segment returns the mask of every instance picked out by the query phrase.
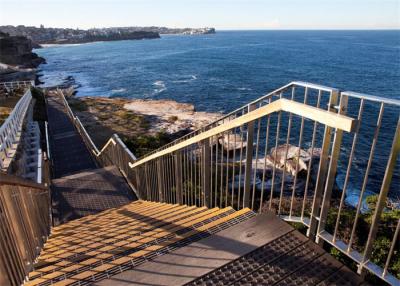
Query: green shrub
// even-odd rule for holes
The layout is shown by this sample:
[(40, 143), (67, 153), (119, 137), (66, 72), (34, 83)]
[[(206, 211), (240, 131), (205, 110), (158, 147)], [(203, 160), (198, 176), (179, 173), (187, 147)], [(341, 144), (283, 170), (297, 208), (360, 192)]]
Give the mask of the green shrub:
[(136, 137), (128, 138), (124, 138), (123, 140), (124, 142), (131, 151), (138, 157), (140, 157), (168, 143), (172, 140), (169, 135), (164, 132), (160, 132), (155, 135), (140, 135)]

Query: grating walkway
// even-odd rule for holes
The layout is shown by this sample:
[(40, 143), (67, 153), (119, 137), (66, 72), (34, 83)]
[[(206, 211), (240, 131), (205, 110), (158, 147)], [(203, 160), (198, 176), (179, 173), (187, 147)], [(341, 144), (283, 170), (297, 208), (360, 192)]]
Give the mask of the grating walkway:
[(52, 204), (53, 224), (56, 225), (88, 215), (94, 214), (108, 209), (122, 206), (136, 199), (134, 194), (117, 168), (114, 166), (103, 168), (98, 168), (91, 154), (71, 120), (67, 113), (61, 98), (56, 92), (50, 91), (47, 97), (47, 103), (50, 149), (52, 162), (52, 178), (51, 186)]
[(77, 130), (72, 123), (66, 112), (65, 107), (60, 97), (54, 92), (50, 91), (47, 100), (48, 123), (50, 139), (50, 149), (52, 161), (52, 174), (54, 178), (58, 178), (85, 170), (96, 169), (97, 167), (90, 153)]
[(229, 207), (222, 209), (169, 204), (143, 201), (135, 201), (125, 206), (75, 220), (54, 228), (37, 261), (26, 285), (95, 285), (99, 286), (112, 285), (124, 286), (131, 285), (295, 285), (360, 285), (361, 281), (358, 276), (328, 254), (321, 248), (272, 214), (257, 215), (248, 209), (236, 211)]
[(113, 166), (87, 171), (64, 177), (52, 180), (52, 198), (53, 220), (54, 224), (56, 225), (91, 214), (95, 214), (104, 210), (121, 206), (129, 203), (135, 199), (134, 194), (127, 184), (125, 180), (121, 175), (117, 167)]
[(165, 285), (185, 285), (189, 286), (202, 285), (207, 286), (215, 285), (219, 286), (230, 285), (351, 285), (359, 285), (363, 282), (358, 276), (343, 265), (310, 240), (271, 213), (258, 215), (206, 238), (142, 264), (132, 269), (95, 283), (96, 286)]
[(29, 281), (25, 285), (84, 285), (93, 283), (130, 269), (147, 261), (204, 238), (256, 215), (248, 209), (236, 211), (229, 207), (222, 209), (215, 208), (211, 209), (158, 203), (142, 201), (137, 201), (117, 209), (111, 209), (96, 215), (92, 215), (55, 227), (35, 265), (34, 270), (29, 275)]

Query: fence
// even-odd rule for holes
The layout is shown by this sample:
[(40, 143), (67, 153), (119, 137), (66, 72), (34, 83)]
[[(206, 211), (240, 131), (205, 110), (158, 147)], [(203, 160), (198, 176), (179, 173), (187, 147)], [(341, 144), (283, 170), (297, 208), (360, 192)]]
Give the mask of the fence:
[(33, 264), (50, 232), (51, 219), (50, 216), (50, 197), (48, 189), (39, 184), (8, 175), (0, 174), (0, 243), (2, 251), (0, 255), (0, 285), (21, 285), (24, 281), (26, 276), (33, 268)]
[(25, 87), (35, 86), (35, 85), (34, 81), (13, 81), (9, 82), (0, 82), (0, 87), (2, 87), (8, 89), (18, 88)]
[(31, 92), (29, 88), (22, 97), (17, 103), (13, 109), (11, 113), (6, 120), (0, 127), (0, 166), (1, 170), (5, 171), (8, 167), (11, 161), (15, 154), (21, 135), (24, 120), (28, 110), (31, 105), (32, 99)]
[[(400, 255), (398, 251), (399, 218), (395, 211), (390, 221), (387, 216), (388, 209), (395, 204), (400, 178), (398, 157), (400, 146), (399, 101), (351, 92), (342, 92), (333, 88), (301, 82), (292, 82), (200, 129), (186, 135), (156, 150), (137, 160), (117, 137), (112, 138), (101, 151), (91, 148), (103, 164), (116, 164), (134, 187), (140, 198), (155, 201), (213, 207), (231, 206), (237, 209), (249, 207), (258, 212), (272, 210), (283, 219), (303, 225), (307, 230), (307, 235), (319, 243), (326, 241), (357, 263), (359, 274), (367, 270), (389, 283), (398, 285), (400, 274), (396, 264)], [(386, 248), (378, 250), (385, 254), (375, 255), (374, 250), (384, 239)], [(88, 146), (94, 145), (87, 133), (82, 131)]]

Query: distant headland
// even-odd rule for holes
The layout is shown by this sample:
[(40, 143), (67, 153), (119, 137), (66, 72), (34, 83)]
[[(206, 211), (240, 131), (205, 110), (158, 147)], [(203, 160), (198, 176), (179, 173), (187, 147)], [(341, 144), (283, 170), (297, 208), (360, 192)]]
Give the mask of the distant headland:
[(160, 38), (160, 34), (178, 34), (187, 35), (210, 34), (216, 33), (214, 28), (179, 28), (155, 27), (126, 27), (104, 28), (97, 28), (88, 30), (64, 28), (51, 28), (27, 26), (20, 25), (16, 26), (0, 26), (0, 81), (27, 80), (35, 80), (39, 83), (38, 78), (36, 73), (36, 69), (40, 64), (45, 63), (45, 59), (38, 56), (31, 49), (40, 48), (44, 45), (78, 44), (101, 41), (135, 40)]
[(45, 28), (43, 25), (38, 27), (18, 25), (20, 26), (8, 26), (0, 26), (0, 32), (6, 33), (12, 36), (24, 36), (31, 39), (35, 48), (39, 48), (41, 44), (75, 44), (99, 41), (137, 40), (146, 39), (153, 39), (160, 38), (160, 34), (182, 34), (186, 35), (205, 34), (210, 34), (215, 33), (215, 28), (183, 28), (151, 27), (123, 27), (101, 28), (96, 28), (85, 30), (81, 29), (61, 28)]

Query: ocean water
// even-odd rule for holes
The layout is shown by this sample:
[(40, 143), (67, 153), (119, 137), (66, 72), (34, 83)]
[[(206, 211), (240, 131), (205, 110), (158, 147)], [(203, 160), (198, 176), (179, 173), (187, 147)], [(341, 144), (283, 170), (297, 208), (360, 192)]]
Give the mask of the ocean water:
[[(52, 47), (36, 50), (38, 54), (46, 59), (49, 64), (41, 66), (43, 76), (41, 80), (48, 86), (61, 83), (68, 76), (73, 76), (78, 86), (78, 96), (99, 96), (156, 99), (170, 99), (194, 104), (197, 110), (208, 111), (229, 112), (283, 85), (295, 80), (311, 82), (348, 90), (396, 99), (400, 99), (400, 31), (227, 31), (209, 35), (192, 36), (168, 35), (156, 40), (107, 42), (92, 43), (81, 45)], [(387, 162), (378, 156), (374, 161), (374, 166), (367, 189), (368, 194), (377, 192), (382, 175)], [(349, 188), (348, 200), (351, 205), (356, 201), (362, 180), (356, 177)], [(356, 157), (355, 170), (359, 170), (361, 179), (368, 157), (368, 152), (364, 152)], [(393, 198), (400, 197), (400, 168), (396, 168), (394, 181), (391, 192)], [(385, 124), (385, 130), (392, 135), (398, 116), (395, 111)], [(344, 172), (340, 171), (338, 175), (338, 185), (343, 184)], [(378, 147), (384, 149), (390, 148), (391, 140)], [(345, 142), (344, 151), (348, 153), (351, 142)]]

